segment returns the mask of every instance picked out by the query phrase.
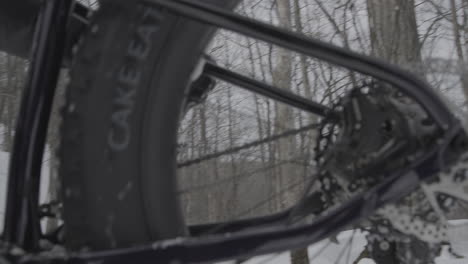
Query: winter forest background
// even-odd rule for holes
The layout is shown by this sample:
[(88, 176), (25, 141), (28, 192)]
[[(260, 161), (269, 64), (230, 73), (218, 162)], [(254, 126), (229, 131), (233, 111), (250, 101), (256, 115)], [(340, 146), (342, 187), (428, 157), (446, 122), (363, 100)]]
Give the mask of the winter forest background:
[[(465, 110), (468, 93), (468, 0), (244, 0), (237, 8), (238, 13), (361, 53), (378, 57), (400, 66), (424, 78), (460, 109)], [(308, 178), (315, 170), (314, 153), (317, 131), (313, 130), (180, 169), (179, 176), (179, 194), (189, 223), (200, 223), (244, 218), (269, 214), (290, 207), (299, 197)], [(180, 162), (190, 160), (284, 132), (291, 129), (319, 123), (316, 117), (219, 81), (207, 99), (189, 110), (181, 124), (178, 148)], [(298, 54), (224, 30), (220, 30), (206, 52), (219, 64), (241, 73), (326, 104), (332, 104), (346, 91), (368, 79), (368, 77)], [(0, 174), (1, 196), (5, 191), (5, 175), (7, 171), (7, 159), (11, 146), (21, 93), (28, 66), (28, 61), (0, 52), (0, 137), (1, 161)], [(48, 136), (45, 174), (47, 179), (43, 189), (44, 200), (52, 200), (56, 198), (57, 161), (52, 154), (59, 144), (59, 110), (62, 103), (67, 81), (67, 73), (64, 69), (57, 96)], [(306, 253), (299, 251), (292, 253), (300, 258)], [(465, 217), (462, 213), (454, 218)]]

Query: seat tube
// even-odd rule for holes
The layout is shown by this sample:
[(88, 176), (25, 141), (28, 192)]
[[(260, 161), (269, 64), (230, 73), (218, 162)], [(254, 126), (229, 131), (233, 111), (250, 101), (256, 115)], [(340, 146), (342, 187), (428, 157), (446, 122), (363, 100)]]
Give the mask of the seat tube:
[(10, 160), (7, 196), (3, 238), (8, 243), (30, 251), (38, 249), (38, 242), (40, 235), (40, 229), (38, 211), (38, 203), (41, 167), (44, 148), (53, 99), (66, 45), (66, 33), (73, 0), (46, 0), (40, 9), (33, 39), (30, 61), (30, 67), (22, 98), (16, 127), (12, 153)]

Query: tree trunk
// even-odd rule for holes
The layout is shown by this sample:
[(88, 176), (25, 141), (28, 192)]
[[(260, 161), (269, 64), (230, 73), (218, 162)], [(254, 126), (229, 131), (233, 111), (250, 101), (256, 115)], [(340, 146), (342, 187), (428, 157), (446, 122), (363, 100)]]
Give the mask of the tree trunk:
[(416, 70), (417, 73), (422, 74), (421, 61), (421, 46), (418, 36), (418, 32), (416, 20), (414, 0), (367, 0), (368, 14), (372, 54), (377, 57), (382, 58), (390, 62), (406, 68)]
[[(292, 72), (292, 55), (290, 51), (283, 49), (278, 49), (276, 62), (272, 74), (273, 84), (277, 87), (285, 89), (292, 90), (291, 86)], [(280, 133), (287, 129), (294, 128), (294, 119), (292, 109), (284, 104), (277, 103), (275, 112), (276, 114), (275, 127), (276, 133)], [(277, 192), (292, 182), (297, 182), (298, 174), (291, 162), (279, 166), (279, 172), (276, 183)], [(278, 143), (278, 157), (281, 162), (293, 159), (294, 153), (297, 151), (295, 137), (286, 138), (280, 139)], [(291, 19), (291, 8), (289, 0), (277, 0), (277, 11), (280, 26), (292, 30)], [(307, 249), (291, 250), (291, 264), (309, 264)], [(295, 191), (288, 191), (278, 202), (278, 209), (282, 210), (294, 203), (299, 192)]]
[[(424, 78), (424, 70), (422, 69), (421, 46), (418, 36), (418, 30), (416, 21), (415, 6), (414, 0), (367, 0), (368, 15), (370, 31), (371, 51), (373, 55), (410, 70)], [(385, 256), (377, 256), (381, 259), (387, 261), (384, 263), (398, 263), (396, 259), (396, 249), (399, 247), (393, 243), (389, 250), (384, 252)], [(372, 245), (372, 247), (379, 247), (379, 245)]]
[[(460, 73), (460, 80), (463, 91), (465, 96), (465, 100), (468, 100), (468, 69), (465, 56), (467, 55), (465, 53), (468, 48), (468, 45), (466, 45), (466, 38), (464, 44), (462, 40), (466, 35), (466, 28), (464, 30), (459, 23), (458, 18), (455, 0), (450, 0), (450, 8), (452, 24), (452, 29), (454, 37), (454, 43), (458, 60), (459, 69)], [(466, 11), (464, 11), (464, 15), (463, 17), (464, 21), (463, 25), (466, 27), (467, 25), (465, 25), (467, 17)]]

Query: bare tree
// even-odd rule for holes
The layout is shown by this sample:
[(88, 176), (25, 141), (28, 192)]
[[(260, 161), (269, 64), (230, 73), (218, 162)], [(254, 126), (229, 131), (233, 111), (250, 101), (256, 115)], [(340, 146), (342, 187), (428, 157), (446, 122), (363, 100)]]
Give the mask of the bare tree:
[[(277, 52), (276, 56), (277, 60), (272, 73), (273, 84), (278, 87), (291, 90), (292, 74), (292, 67), (293, 57), (290, 51), (280, 48)], [(275, 111), (276, 115), (275, 126), (275, 130), (279, 133), (283, 132), (285, 128), (294, 128), (294, 122), (293, 113), (291, 108), (285, 105), (277, 103)], [(284, 28), (292, 30), (292, 9), (289, 0), (276, 0), (279, 25)], [(299, 174), (291, 164), (285, 164), (279, 167), (279, 172), (274, 184), (278, 189), (286, 186), (288, 182), (295, 182)], [(278, 154), (279, 160), (292, 160), (297, 149), (295, 137), (280, 139), (278, 143)], [(294, 264), (305, 264), (309, 263), (307, 249), (291, 250), (291, 262)], [(281, 200), (279, 200), (277, 206), (282, 209), (291, 204), (296, 200), (297, 192), (287, 192)], [(277, 190), (279, 193), (281, 190)]]
[(414, 0), (367, 0), (368, 14), (371, 45), (371, 50), (373, 55), (404, 67), (412, 69), (417, 65), (418, 72), (421, 73), (421, 45), (418, 36), (418, 29), (416, 21), (416, 17)]
[[(425, 76), (422, 68), (421, 49), (417, 26), (414, 0), (367, 0), (370, 37), (372, 54), (376, 56), (403, 67), (410, 69), (421, 76)], [(391, 243), (390, 249), (382, 252), (390, 262), (391, 263), (397, 262), (398, 250), (398, 243)], [(370, 255), (378, 254), (373, 251)]]
[(458, 7), (456, 0), (450, 0), (450, 7), (451, 21), (454, 38), (454, 44), (456, 52), (458, 58), (458, 62), (460, 74), (460, 79), (461, 85), (465, 95), (466, 100), (468, 97), (468, 66), (467, 64), (468, 48), (468, 1), (464, 0), (460, 3), (465, 6), (459, 11), (457, 7)]
[(2, 150), (9, 152), (13, 142), (14, 129), (16, 124), (17, 113), (19, 108), (20, 97), (23, 85), (25, 81), (27, 65), (26, 61), (14, 56), (2, 53), (0, 56), (0, 111), (0, 123), (3, 129), (2, 134)]

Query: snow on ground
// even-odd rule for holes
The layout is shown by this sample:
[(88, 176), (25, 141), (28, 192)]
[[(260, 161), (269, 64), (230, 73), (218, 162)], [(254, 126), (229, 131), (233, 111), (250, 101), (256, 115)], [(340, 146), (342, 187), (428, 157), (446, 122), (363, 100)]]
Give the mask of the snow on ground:
[(7, 177), (8, 168), (9, 154), (4, 152), (0, 151), (0, 230), (3, 230), (3, 222), (1, 219), (3, 219), (4, 215), (5, 205)]
[[(354, 230), (341, 232), (336, 238), (340, 244), (331, 242), (327, 239), (308, 248), (309, 257), (312, 264), (351, 264), (357, 258), (364, 248), (366, 242), (365, 237), (365, 233)], [(436, 264), (468, 264), (468, 220), (452, 220), (450, 224), (449, 234), (454, 252), (465, 257), (457, 259), (448, 252), (448, 247), (444, 247), (441, 255), (436, 260)], [(289, 253), (268, 255), (254, 258), (246, 262), (246, 264), (290, 264)], [(376, 264), (372, 259), (361, 259), (358, 264)], [(351, 247), (345, 248), (345, 245), (351, 243)], [(336, 259), (341, 256), (339, 263)]]
[[(3, 230), (3, 221), (6, 204), (7, 186), (7, 178), (9, 163), (9, 157), (10, 157), (9, 153), (4, 152), (0, 151), (0, 232), (4, 231)], [(41, 201), (45, 201), (47, 193), (46, 191), (48, 187), (49, 173), (49, 165), (50, 155), (47, 150), (43, 158), (43, 166), (41, 172), (43, 176), (44, 181), (41, 181), (41, 186), (40, 190)]]
[(449, 221), (449, 226), (450, 224), (448, 235), (449, 233), (450, 240), (452, 244), (453, 251), (460, 255), (462, 255), (466, 257), (465, 263), (468, 263), (468, 219), (466, 220), (455, 220)]

